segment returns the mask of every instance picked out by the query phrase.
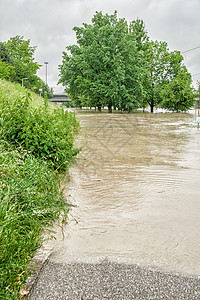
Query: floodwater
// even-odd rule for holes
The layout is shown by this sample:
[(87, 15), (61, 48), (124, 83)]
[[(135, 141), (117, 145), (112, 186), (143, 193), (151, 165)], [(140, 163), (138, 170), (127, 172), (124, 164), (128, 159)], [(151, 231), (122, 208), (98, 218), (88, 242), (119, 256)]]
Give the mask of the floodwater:
[(70, 170), (71, 180), (67, 192), (68, 201), (77, 206), (72, 209), (69, 224), (64, 227), (64, 240), (60, 231), (57, 227), (57, 239), (48, 242), (48, 247), (52, 247), (51, 259), (61, 262), (76, 261), (92, 261), (107, 258), (121, 262), (137, 263), (143, 266), (155, 267), (167, 271), (179, 272), (185, 274), (200, 275), (200, 133), (196, 126), (194, 114), (145, 114), (141, 113), (133, 114), (97, 114), (89, 112), (77, 113), (81, 126), (81, 132), (78, 137), (77, 144), (83, 148), (76, 163)]

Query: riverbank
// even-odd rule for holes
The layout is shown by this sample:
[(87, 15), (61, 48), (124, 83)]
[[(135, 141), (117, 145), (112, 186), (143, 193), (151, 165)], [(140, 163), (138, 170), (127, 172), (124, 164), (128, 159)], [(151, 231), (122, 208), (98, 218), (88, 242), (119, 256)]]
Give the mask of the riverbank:
[(189, 300), (200, 300), (200, 278), (196, 276), (185, 276), (178, 274), (166, 273), (150, 268), (146, 268), (136, 265), (112, 262), (107, 260), (102, 261), (98, 263), (77, 262), (67, 263), (56, 263), (49, 259), (43, 266), (37, 279), (32, 287), (29, 299), (32, 300), (89, 300), (100, 300), (104, 299), (115, 300), (148, 300), (152, 299)]
[(64, 220), (70, 208), (63, 194), (62, 186), (62, 182), (69, 165), (74, 159), (79, 150), (74, 147), (74, 139), (78, 129), (78, 123), (72, 113), (64, 112), (62, 109), (54, 107), (48, 103), (48, 101), (28, 91), (19, 85), (8, 82), (4, 80), (0, 80), (0, 131), (1, 135), (0, 144), (0, 253), (0, 299), (18, 299), (25, 294), (23, 288), (30, 272), (28, 268), (36, 251), (42, 244), (42, 232), (47, 229), (62, 215)]

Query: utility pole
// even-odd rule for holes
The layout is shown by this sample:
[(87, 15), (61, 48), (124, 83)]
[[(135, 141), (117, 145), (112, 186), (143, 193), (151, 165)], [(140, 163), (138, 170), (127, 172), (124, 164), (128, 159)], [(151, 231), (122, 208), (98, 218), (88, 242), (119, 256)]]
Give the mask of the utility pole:
[(48, 62), (44, 62), (44, 63), (46, 66), (46, 86), (47, 84), (47, 68)]
[(23, 82), (23, 81), (29, 79), (27, 78), (22, 78), (22, 87), (24, 85)]

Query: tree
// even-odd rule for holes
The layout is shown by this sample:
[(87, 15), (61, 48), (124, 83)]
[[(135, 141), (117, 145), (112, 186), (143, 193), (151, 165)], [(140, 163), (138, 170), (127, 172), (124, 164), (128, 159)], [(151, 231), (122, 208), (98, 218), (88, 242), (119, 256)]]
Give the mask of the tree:
[(146, 50), (149, 40), (148, 33), (145, 27), (144, 21), (137, 18), (136, 20), (131, 22), (130, 27), (130, 31), (134, 33), (135, 35), (138, 50)]
[(121, 109), (130, 111), (134, 108), (138, 107), (144, 91), (143, 84), (145, 71), (144, 60), (144, 53), (138, 49), (135, 31), (133, 30), (134, 24), (128, 25), (126, 19), (117, 19), (117, 11), (112, 15), (103, 15), (102, 12), (96, 12), (92, 20), (92, 24), (85, 24), (81, 27), (76, 27), (72, 30), (76, 31), (77, 45), (72, 45), (67, 47), (67, 52), (63, 52), (63, 58), (62, 65), (59, 67), (60, 71), (60, 78), (59, 83), (63, 83), (67, 92), (71, 99), (79, 102), (79, 105), (85, 102), (90, 106), (95, 106), (100, 110), (102, 106), (107, 106), (110, 112), (112, 112), (112, 106), (117, 107)]
[(7, 80), (11, 80), (15, 75), (15, 71), (14, 67), (9, 64), (5, 62), (0, 60), (0, 78), (6, 79)]
[(197, 81), (197, 97), (200, 97), (200, 81)]
[(160, 92), (166, 85), (168, 83), (176, 77), (179, 73), (181, 71), (183, 58), (179, 51), (174, 51), (170, 52), (166, 42), (150, 41), (147, 48), (146, 53), (149, 75), (146, 84), (147, 97), (146, 99), (149, 104), (151, 108), (151, 112), (153, 112), (154, 107), (159, 105), (162, 101)]
[(8, 50), (5, 45), (5, 43), (1, 42), (0, 43), (0, 61), (4, 62), (8, 64), (11, 64), (12, 66), (13, 63)]
[(53, 98), (53, 88), (50, 88), (47, 84), (43, 83), (45, 82), (41, 80), (42, 84), (41, 85), (41, 91), (42, 89), (41, 94), (44, 98), (45, 95), (45, 93), (48, 99)]
[(161, 107), (169, 110), (178, 112), (182, 111), (186, 111), (191, 108), (194, 104), (194, 97), (195, 93), (193, 88), (191, 86), (192, 81), (191, 76), (188, 72), (186, 68), (187, 67), (182, 67), (180, 71), (177, 75), (172, 81), (165, 85), (165, 86), (161, 91), (162, 102), (161, 103)]
[(30, 40), (24, 40), (23, 36), (18, 35), (9, 39), (5, 44), (7, 49), (8, 49), (10, 57), (11, 57), (16, 74), (14, 79), (15, 81), (20, 83), (22, 82), (22, 78), (28, 78), (25, 83), (25, 86), (30, 88), (34, 86), (37, 84), (38, 78), (36, 74), (37, 70), (41, 67), (38, 63), (34, 61), (34, 54), (36, 49), (35, 45), (33, 48), (30, 44)]

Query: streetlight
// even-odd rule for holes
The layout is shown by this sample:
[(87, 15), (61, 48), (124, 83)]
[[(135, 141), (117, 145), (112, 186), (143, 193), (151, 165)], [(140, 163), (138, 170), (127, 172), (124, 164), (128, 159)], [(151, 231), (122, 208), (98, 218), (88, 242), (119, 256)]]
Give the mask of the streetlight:
[(22, 87), (23, 85), (23, 81), (29, 79), (27, 78), (22, 78)]
[(47, 68), (48, 62), (44, 62), (44, 63), (46, 66), (46, 86), (47, 84)]

